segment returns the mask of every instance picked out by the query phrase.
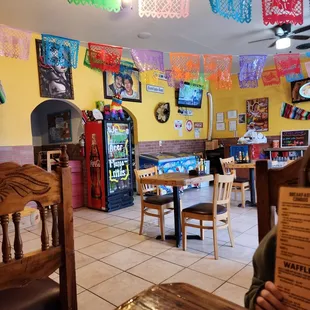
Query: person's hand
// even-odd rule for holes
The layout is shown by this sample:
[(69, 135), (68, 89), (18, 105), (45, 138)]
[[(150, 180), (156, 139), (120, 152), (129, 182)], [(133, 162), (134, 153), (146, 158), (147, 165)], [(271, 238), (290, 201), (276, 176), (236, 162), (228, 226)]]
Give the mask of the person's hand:
[(256, 300), (255, 310), (287, 310), (287, 308), (282, 304), (283, 297), (282, 295), (277, 288), (272, 282), (269, 281), (265, 283), (265, 287), (260, 293)]

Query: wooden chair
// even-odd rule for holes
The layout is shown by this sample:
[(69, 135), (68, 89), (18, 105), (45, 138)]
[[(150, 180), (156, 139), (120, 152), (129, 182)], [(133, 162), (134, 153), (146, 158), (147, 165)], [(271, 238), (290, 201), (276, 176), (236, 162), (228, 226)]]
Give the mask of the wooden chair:
[[(246, 199), (245, 196), (245, 192), (250, 189), (250, 184), (248, 179), (245, 179), (236, 177), (234, 181), (233, 186), (232, 192), (234, 192), (235, 196), (235, 200), (238, 200), (236, 199), (236, 195), (239, 191), (241, 194), (241, 199), (242, 207), (245, 208)], [(232, 171), (229, 167), (228, 169), (227, 164), (234, 163), (234, 157), (230, 157), (224, 159), (220, 158), (221, 166), (222, 166), (223, 174), (226, 175), (235, 174), (235, 171)]]
[[(186, 208), (182, 211), (182, 222), (183, 244), (183, 250), (186, 250), (187, 242), (186, 227), (190, 227), (199, 228), (201, 239), (204, 240), (204, 229), (213, 229), (213, 238), (215, 259), (218, 259), (217, 230), (220, 229), (228, 228), (228, 231), (232, 248), (234, 245), (233, 235), (232, 233), (230, 215), (230, 201), (232, 188), (234, 179), (234, 175), (222, 175), (216, 174), (214, 179), (213, 198), (213, 203), (199, 203), (193, 206)], [(212, 221), (212, 226), (204, 226), (204, 221)], [(195, 224), (189, 221), (193, 219), (199, 220), (201, 224)], [(223, 224), (218, 225), (218, 222), (222, 222)]]
[[(6, 163), (0, 164), (0, 221), (2, 229), (2, 263), (0, 263), (0, 309), (29, 310), (50, 310), (54, 309), (71, 310), (77, 309), (77, 301), (73, 231), (73, 218), (71, 186), (71, 172), (68, 166), (68, 157), (66, 153), (66, 146), (62, 146), (62, 152), (60, 158), (60, 166), (57, 172), (48, 172), (35, 165), (27, 165), (21, 166), (14, 163)], [(26, 204), (31, 201), (36, 202), (40, 215), (42, 224), (41, 241), (41, 249), (30, 253), (23, 254), (22, 234), (20, 230), (21, 213)], [(12, 257), (11, 245), (7, 226), (12, 219), (15, 228), (14, 243), (14, 257)], [(47, 227), (47, 206), (51, 206), (52, 220), (51, 245), (49, 240), (50, 236)], [(59, 268), (60, 285), (47, 277)]]
[[(153, 185), (143, 184), (140, 182), (141, 178), (154, 175), (157, 175), (157, 168), (156, 167), (140, 170), (135, 169), (135, 174), (139, 189), (141, 200), (141, 210), (140, 235), (143, 233), (144, 217), (146, 215), (158, 218), (162, 238), (160, 239), (165, 240), (165, 221), (164, 216), (172, 212), (173, 210), (173, 195), (159, 195), (159, 190), (157, 186)], [(149, 213), (149, 209), (157, 211), (156, 213), (150, 212)]]
[(275, 222), (277, 208), (279, 195), (279, 190), (281, 186), (297, 187), (298, 185), (310, 187), (310, 178), (306, 175), (309, 171), (308, 162), (310, 159), (310, 146), (302, 158), (298, 159), (282, 168), (271, 168), (271, 162), (266, 160), (257, 161), (256, 166), (257, 200), (258, 225), (259, 241), (261, 241), (264, 237), (273, 227), (276, 223)]

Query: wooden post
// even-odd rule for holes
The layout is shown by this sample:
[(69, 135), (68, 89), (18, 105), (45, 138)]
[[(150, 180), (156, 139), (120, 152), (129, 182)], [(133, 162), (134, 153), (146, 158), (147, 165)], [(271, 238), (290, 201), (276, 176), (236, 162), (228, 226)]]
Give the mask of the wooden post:
[(69, 158), (66, 151), (67, 148), (64, 144), (61, 148), (60, 165), (59, 171), (62, 182), (63, 195), (62, 199), (62, 203), (58, 206), (59, 218), (60, 244), (67, 250), (63, 252), (65, 257), (63, 257), (64, 264), (60, 269), (60, 283), (63, 294), (61, 296), (62, 309), (77, 310), (77, 301), (75, 263), (74, 247), (73, 224), (72, 191), (71, 169), (69, 166)]
[(269, 198), (269, 182), (268, 165), (268, 161), (263, 160), (256, 162), (256, 178), (257, 200), (258, 223), (259, 243), (263, 239), (266, 234), (271, 230), (271, 210)]

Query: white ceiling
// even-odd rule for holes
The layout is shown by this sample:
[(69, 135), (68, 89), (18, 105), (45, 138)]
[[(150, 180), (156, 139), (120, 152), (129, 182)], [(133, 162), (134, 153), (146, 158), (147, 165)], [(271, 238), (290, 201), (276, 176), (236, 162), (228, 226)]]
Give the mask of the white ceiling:
[[(93, 42), (123, 46), (123, 47), (156, 49), (165, 52), (186, 52), (202, 54), (230, 54), (234, 55), (245, 54), (276, 54), (276, 48), (266, 48), (274, 41), (268, 41), (251, 44), (246, 42), (274, 36), (273, 32), (269, 30), (272, 26), (265, 26), (262, 21), (262, 13), (261, 0), (253, 0), (252, 22), (241, 24), (233, 20), (228, 20), (212, 12), (208, 0), (190, 0), (190, 14), (188, 18), (176, 19), (166, 19), (140, 18), (138, 14), (138, 0), (133, 0), (133, 10), (116, 13), (112, 13), (88, 6), (70, 4), (65, 0), (0, 0), (0, 23), (10, 26), (35, 32), (52, 34), (84, 41), (83, 46), (88, 42)], [(309, 7), (309, 0), (304, 0), (304, 25), (310, 24)], [(151, 32), (152, 38), (145, 40), (141, 40), (136, 35), (141, 32)], [(293, 40), (291, 49), (283, 50), (283, 53), (291, 51), (296, 52), (296, 45), (306, 42)], [(233, 71), (237, 72), (238, 68), (235, 66)], [(294, 30), (301, 26), (293, 26)], [(237, 64), (237, 56), (234, 62)]]

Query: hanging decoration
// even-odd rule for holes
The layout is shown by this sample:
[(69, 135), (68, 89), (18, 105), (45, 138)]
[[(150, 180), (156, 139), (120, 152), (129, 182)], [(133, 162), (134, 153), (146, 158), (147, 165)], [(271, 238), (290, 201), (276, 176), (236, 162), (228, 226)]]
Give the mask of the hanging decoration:
[(266, 86), (279, 85), (281, 82), (281, 80), (276, 69), (271, 69), (273, 70), (265, 70), (262, 74), (262, 79), (264, 86)]
[(68, 0), (68, 1), (71, 5), (72, 3), (76, 5), (82, 4), (83, 5), (89, 5), (106, 10), (110, 12), (114, 12), (116, 13), (120, 11), (121, 7), (121, 0)]
[(88, 44), (89, 50), (89, 55), (91, 67), (94, 68), (100, 69), (102, 71), (107, 71), (117, 73), (120, 71), (120, 67), (123, 48), (122, 47), (93, 43), (89, 42)]
[(203, 55), (204, 61), (204, 73), (206, 78), (211, 81), (216, 81), (216, 89), (227, 89), (227, 90), (232, 88), (231, 70), (232, 64), (232, 55), (211, 55), (207, 54)]
[(258, 86), (258, 80), (256, 79), (252, 80), (248, 80), (246, 79), (242, 81), (240, 79), (240, 74), (238, 74), (239, 86), (241, 89), (250, 88), (257, 88)]
[(306, 52), (305, 55), (306, 57), (310, 57), (310, 52)]
[(288, 82), (292, 82), (304, 79), (304, 77), (302, 73), (297, 73), (299, 74), (292, 74), (286, 75), (286, 81)]
[(199, 75), (200, 67), (200, 55), (196, 54), (182, 53), (170, 53), (170, 61), (172, 73), (175, 80), (188, 81), (192, 80), (193, 79), (198, 79)]
[(137, 69), (142, 72), (152, 70), (164, 71), (164, 57), (163, 52), (158, 51), (154, 50), (138, 49), (131, 49), (131, 55)]
[(310, 112), (287, 103), (282, 103), (281, 111), (280, 113), (281, 117), (288, 118), (286, 119), (305, 120), (310, 120)]
[(162, 18), (185, 18), (189, 16), (189, 4), (190, 0), (139, 0), (139, 16), (142, 17), (147, 16), (145, 17)]
[(310, 62), (306, 62), (305, 64), (304, 62), (307, 73), (308, 77), (310, 77)]
[(30, 44), (31, 38), (31, 32), (24, 31), (6, 26), (0, 24), (0, 56), (8, 57), (13, 58), (25, 60), (29, 59)]
[(78, 58), (79, 48), (80, 42), (76, 40), (46, 34), (42, 34), (42, 46), (44, 61), (45, 64), (51, 66), (59, 66), (69, 68), (74, 67), (72, 68), (77, 68), (78, 62)]
[(169, 87), (175, 87), (175, 79), (174, 81), (172, 70), (165, 70), (165, 74), (167, 81), (167, 83)]
[(295, 54), (291, 53), (293, 54), (280, 54), (274, 55), (274, 60), (276, 68), (277, 71), (279, 76), (285, 76), (291, 74), (299, 74), (301, 71), (300, 60), (300, 56), (299, 54)]
[(133, 63), (129, 61), (124, 61), (122, 60), (120, 64), (120, 73), (124, 74), (123, 75), (127, 74), (131, 76), (132, 74), (133, 67)]
[(303, 25), (303, 0), (262, 0), (263, 20), (265, 25), (271, 24), (275, 24), (280, 25), (285, 23), (294, 24), (294, 25), (298, 24)]
[(202, 88), (208, 92), (209, 90), (209, 80), (206, 80), (204, 75), (203, 73), (199, 73), (199, 78), (197, 79), (192, 79), (190, 82), (190, 84), (196, 85), (200, 85)]
[(213, 13), (218, 14), (228, 19), (232, 18), (233, 19), (240, 23), (246, 22), (247, 23), (251, 22), (252, 16), (252, 0), (210, 0), (210, 5), (213, 12)]
[(239, 57), (240, 71), (239, 76), (239, 80), (240, 82), (245, 81), (256, 81), (260, 79), (267, 59), (267, 55), (240, 55)]

